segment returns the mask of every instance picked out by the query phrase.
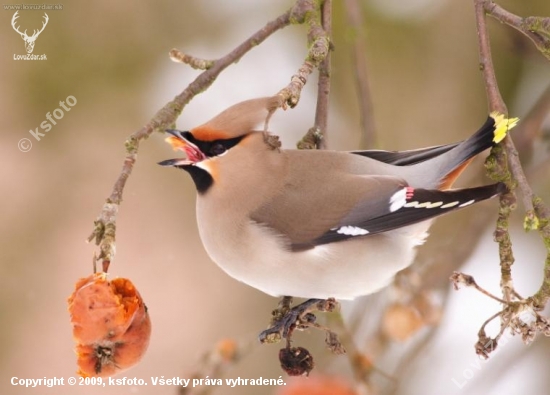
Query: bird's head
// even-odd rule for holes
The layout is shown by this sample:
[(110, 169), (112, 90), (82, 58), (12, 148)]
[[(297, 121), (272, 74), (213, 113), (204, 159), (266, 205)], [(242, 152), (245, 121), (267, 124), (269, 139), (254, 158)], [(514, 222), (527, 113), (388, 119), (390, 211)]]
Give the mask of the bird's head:
[[(257, 148), (273, 146), (273, 140), (267, 137), (267, 124), (271, 115), (279, 106), (279, 96), (275, 96), (249, 100), (233, 105), (206, 123), (187, 131), (182, 131), (171, 129), (165, 131), (170, 135), (166, 140), (174, 149), (185, 152), (186, 158), (169, 159), (158, 163), (162, 166), (170, 166), (185, 170), (193, 177), (199, 193), (203, 193), (212, 185), (222, 158), (236, 148), (246, 148), (246, 151), (253, 151)], [(262, 124), (263, 132), (255, 128)]]

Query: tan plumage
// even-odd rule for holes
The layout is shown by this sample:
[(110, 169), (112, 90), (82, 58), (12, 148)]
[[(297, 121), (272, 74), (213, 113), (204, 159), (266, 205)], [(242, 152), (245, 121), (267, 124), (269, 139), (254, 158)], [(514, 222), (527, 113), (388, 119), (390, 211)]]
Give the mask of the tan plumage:
[[(502, 125), (490, 117), (482, 128), (470, 138), (461, 143), (402, 153), (381, 151), (347, 152), (282, 150), (268, 140), (264, 131), (253, 131), (256, 124), (264, 124), (279, 104), (277, 96), (246, 101), (229, 108), (208, 122), (188, 132), (169, 131), (174, 146), (185, 150), (191, 160), (174, 159), (162, 162), (164, 166), (174, 166), (190, 172), (197, 186), (197, 219), (201, 238), (205, 248), (213, 260), (231, 276), (274, 296), (286, 295), (302, 297), (350, 299), (373, 292), (388, 283), (396, 272), (409, 265), (414, 257), (414, 247), (422, 243), (433, 217), (494, 196), (504, 189), (500, 184), (454, 191), (444, 191), (473, 156), (494, 144), (495, 130), (502, 131)], [(513, 122), (503, 118), (499, 122)]]

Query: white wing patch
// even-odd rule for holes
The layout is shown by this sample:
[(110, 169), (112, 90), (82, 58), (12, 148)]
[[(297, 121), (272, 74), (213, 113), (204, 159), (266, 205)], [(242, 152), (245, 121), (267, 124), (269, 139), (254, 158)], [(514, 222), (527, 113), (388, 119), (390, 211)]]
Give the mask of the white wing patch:
[(466, 202), (461, 204), (458, 200), (450, 203), (444, 204), (441, 201), (437, 202), (423, 202), (421, 203), (417, 201), (413, 201), (405, 204), (403, 207), (408, 208), (425, 208), (429, 209), (438, 207), (444, 209), (451, 208), (458, 205), (460, 208), (468, 206), (474, 203), (476, 201), (472, 199), (472, 200)]
[(404, 206), (406, 206), (406, 200), (407, 188), (402, 188), (396, 192), (391, 196), (389, 201), (390, 205), (390, 212), (394, 212), (398, 210)]
[(440, 207), (444, 209), (445, 208), (450, 208), (455, 206), (459, 204), (461, 202), (457, 201), (453, 201), (455, 202), (448, 203)]
[(359, 227), (353, 226), (342, 226), (336, 230), (336, 233), (345, 235), (350, 236), (359, 236), (368, 234), (370, 232), (367, 230)]
[(465, 207), (474, 203), (476, 201), (473, 199), (471, 200), (466, 202), (459, 205), (459, 207)]

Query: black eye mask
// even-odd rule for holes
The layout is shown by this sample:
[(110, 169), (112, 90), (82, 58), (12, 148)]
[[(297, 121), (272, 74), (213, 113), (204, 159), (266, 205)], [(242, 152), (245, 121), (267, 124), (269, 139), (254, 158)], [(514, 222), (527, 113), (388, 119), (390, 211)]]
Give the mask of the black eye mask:
[(239, 136), (234, 138), (226, 139), (221, 139), (210, 141), (202, 141), (195, 138), (189, 131), (182, 132), (182, 136), (190, 142), (196, 145), (200, 149), (202, 153), (209, 157), (215, 157), (224, 154), (228, 150), (239, 143), (246, 135)]

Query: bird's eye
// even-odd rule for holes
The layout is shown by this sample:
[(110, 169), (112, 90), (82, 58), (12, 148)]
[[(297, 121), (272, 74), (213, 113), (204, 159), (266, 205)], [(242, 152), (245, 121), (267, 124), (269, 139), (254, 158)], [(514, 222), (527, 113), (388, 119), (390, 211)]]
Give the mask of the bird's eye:
[(226, 150), (225, 146), (220, 143), (214, 143), (210, 149), (209, 152), (211, 157), (212, 156), (217, 156), (221, 155), (226, 152)]

